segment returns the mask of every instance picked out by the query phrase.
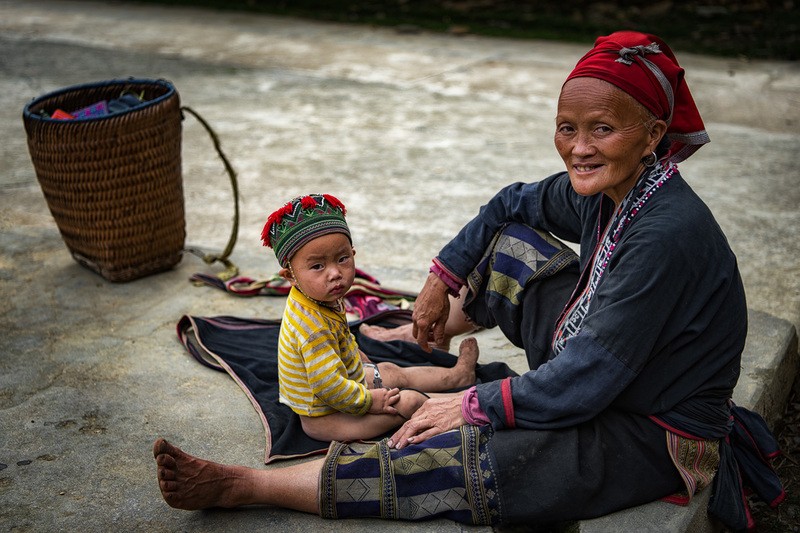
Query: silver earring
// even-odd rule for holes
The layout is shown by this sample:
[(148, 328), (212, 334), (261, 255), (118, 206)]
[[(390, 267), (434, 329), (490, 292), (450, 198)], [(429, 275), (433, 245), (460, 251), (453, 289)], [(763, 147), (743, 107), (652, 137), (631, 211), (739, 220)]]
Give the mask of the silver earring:
[[(647, 168), (651, 168), (655, 166), (658, 160), (658, 158), (655, 152), (653, 151), (649, 156), (642, 159), (642, 162)], [(653, 157), (651, 161), (647, 161), (649, 157)]]

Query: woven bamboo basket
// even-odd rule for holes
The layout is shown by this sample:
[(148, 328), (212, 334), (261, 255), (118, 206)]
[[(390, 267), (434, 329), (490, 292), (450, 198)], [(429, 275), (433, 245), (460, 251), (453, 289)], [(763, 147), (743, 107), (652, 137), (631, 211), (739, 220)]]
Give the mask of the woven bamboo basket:
[[(164, 80), (126, 79), (68, 87), (35, 99), (23, 109), (23, 118), (31, 159), (46, 201), (67, 247), (77, 262), (113, 282), (129, 281), (172, 268), (181, 260), (185, 237), (185, 220), (181, 165), (181, 110), (179, 96), (172, 84)], [(124, 91), (143, 96), (144, 102), (127, 111), (102, 117), (67, 120), (46, 119), (41, 113), (61, 109), (66, 111), (79, 109), (103, 100), (118, 98)]]

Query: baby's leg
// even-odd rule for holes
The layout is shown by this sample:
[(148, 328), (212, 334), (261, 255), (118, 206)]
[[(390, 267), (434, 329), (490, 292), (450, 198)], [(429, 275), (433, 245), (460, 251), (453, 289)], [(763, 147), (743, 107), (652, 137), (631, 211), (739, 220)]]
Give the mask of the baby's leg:
[(318, 417), (300, 416), (301, 424), (304, 431), (309, 437), (319, 440), (326, 441), (334, 440), (341, 441), (367, 440), (377, 438), (398, 427), (416, 411), (427, 398), (419, 392), (408, 390), (400, 392), (400, 399), (395, 407), (400, 415), (378, 414), (369, 414), (358, 416), (340, 412)]
[(385, 387), (414, 388), (426, 392), (441, 392), (464, 387), (474, 384), (476, 380), (475, 368), (479, 354), (476, 338), (470, 337), (463, 340), (460, 345), (458, 359), (456, 365), (450, 368), (427, 366), (400, 367), (391, 363), (383, 363), (377, 364)]
[(310, 437), (322, 441), (350, 441), (371, 439), (377, 437), (402, 424), (404, 419), (398, 415), (379, 414), (370, 414), (359, 416), (338, 412), (333, 414), (317, 417), (300, 416), (303, 431)]

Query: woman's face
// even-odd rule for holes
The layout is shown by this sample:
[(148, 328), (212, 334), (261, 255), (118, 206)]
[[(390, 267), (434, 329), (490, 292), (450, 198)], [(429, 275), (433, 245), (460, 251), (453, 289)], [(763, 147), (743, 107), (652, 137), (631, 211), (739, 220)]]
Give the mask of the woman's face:
[(578, 194), (588, 196), (603, 192), (618, 205), (633, 186), (644, 168), (642, 160), (654, 150), (666, 130), (666, 122), (658, 120), (648, 128), (646, 124), (648, 117), (646, 110), (628, 94), (605, 81), (593, 78), (579, 77), (567, 81), (560, 94), (556, 120), (555, 145), (566, 166), (572, 186)]

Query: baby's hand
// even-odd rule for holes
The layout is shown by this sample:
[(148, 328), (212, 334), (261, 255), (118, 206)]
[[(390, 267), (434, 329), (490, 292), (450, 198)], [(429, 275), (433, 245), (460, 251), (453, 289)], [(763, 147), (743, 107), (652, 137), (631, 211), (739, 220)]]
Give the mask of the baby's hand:
[(400, 399), (400, 392), (399, 388), (387, 389), (378, 388), (380, 389), (371, 389), (370, 391), (372, 395), (372, 404), (368, 412), (371, 414), (397, 414), (397, 410), (394, 406)]

